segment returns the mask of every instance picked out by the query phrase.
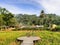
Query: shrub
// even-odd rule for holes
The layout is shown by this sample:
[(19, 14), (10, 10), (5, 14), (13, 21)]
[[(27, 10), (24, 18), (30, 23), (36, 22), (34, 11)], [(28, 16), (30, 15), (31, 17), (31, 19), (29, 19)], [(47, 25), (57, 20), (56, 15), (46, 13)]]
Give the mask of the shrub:
[(57, 26), (57, 27), (49, 29), (52, 31), (60, 31), (60, 26)]
[(12, 31), (23, 30), (45, 30), (47, 28), (34, 28), (36, 27), (32, 28), (27, 28), (29, 27), (25, 28), (17, 28)]
[(60, 31), (60, 26), (58, 26), (54, 29), (56, 29), (56, 31)]

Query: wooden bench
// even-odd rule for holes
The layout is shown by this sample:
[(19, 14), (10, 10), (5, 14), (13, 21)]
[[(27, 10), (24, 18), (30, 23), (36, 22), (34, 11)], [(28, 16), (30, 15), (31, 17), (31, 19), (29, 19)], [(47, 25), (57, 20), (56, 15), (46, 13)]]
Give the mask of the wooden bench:
[[(34, 45), (34, 42), (35, 42), (41, 39), (39, 37), (33, 37), (33, 36), (30, 36), (30, 37), (20, 37), (16, 39), (19, 40), (21, 42), (21, 45)], [(22, 41), (22, 42), (21, 41)]]

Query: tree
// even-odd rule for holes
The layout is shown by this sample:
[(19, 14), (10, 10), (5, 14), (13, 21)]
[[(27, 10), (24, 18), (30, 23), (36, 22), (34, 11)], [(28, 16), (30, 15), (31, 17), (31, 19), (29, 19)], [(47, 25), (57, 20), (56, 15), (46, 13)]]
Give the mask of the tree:
[(3, 27), (3, 25), (7, 26), (11, 26), (13, 22), (14, 25), (15, 23), (15, 21), (14, 14), (13, 14), (4, 8), (0, 8), (0, 23)]
[(3, 15), (0, 15), (0, 28), (2, 31), (2, 27), (6, 24), (5, 23), (3, 19)]
[(0, 26), (4, 25), (3, 16), (4, 15), (0, 15)]
[(43, 25), (45, 17), (45, 13), (44, 10), (42, 10), (40, 16), (39, 15), (40, 20), (40, 24)]
[(9, 26), (10, 19), (15, 17), (12, 15), (14, 14), (8, 13), (10, 14), (4, 14), (3, 20), (7, 23), (4, 25)]
[(45, 17), (45, 13), (43, 9), (40, 14), (40, 18), (44, 18)]

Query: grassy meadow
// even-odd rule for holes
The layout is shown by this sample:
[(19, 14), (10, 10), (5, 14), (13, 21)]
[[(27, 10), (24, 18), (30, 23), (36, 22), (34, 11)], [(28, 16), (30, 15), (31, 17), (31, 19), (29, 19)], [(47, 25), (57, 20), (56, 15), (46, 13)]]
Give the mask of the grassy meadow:
[(42, 39), (37, 43), (35, 44), (38, 45), (60, 45), (60, 32), (56, 32), (46, 31), (34, 31), (33, 34), (31, 30), (31, 32), (29, 31), (0, 31), (0, 45), (21, 45), (15, 40), (19, 37), (28, 35), (26, 34), (29, 33), (30, 33), (30, 35), (34, 36), (38, 36)]

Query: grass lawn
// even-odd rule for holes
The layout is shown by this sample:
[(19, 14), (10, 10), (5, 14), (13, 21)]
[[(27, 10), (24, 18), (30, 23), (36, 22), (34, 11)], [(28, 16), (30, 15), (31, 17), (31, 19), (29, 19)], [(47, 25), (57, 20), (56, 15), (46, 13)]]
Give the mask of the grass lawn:
[[(37, 43), (35, 44), (38, 45), (60, 45), (60, 32), (56, 32), (46, 31), (36, 31), (34, 32), (30, 35), (35, 35), (40, 37), (41, 39), (42, 40)], [(0, 45), (20, 45), (18, 44), (17, 44), (16, 40), (18, 37), (27, 35), (27, 34), (29, 31), (0, 31)], [(31, 33), (32, 32), (30, 32), (30, 33)]]

